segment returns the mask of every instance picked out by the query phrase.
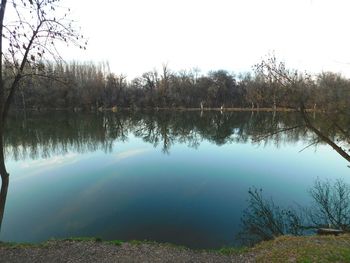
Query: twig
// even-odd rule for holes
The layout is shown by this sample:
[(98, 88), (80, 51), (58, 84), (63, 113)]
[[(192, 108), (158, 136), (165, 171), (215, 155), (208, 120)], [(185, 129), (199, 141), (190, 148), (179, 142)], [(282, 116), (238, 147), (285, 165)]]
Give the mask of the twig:
[(310, 147), (314, 145), (319, 143), (320, 141), (320, 139), (316, 140), (302, 149), (298, 152), (300, 153)]
[(264, 135), (259, 136), (255, 139), (252, 141), (256, 142), (264, 139), (279, 133), (291, 130), (298, 128), (303, 127), (302, 125), (298, 125), (296, 126), (290, 127), (278, 130), (274, 132), (269, 133)]

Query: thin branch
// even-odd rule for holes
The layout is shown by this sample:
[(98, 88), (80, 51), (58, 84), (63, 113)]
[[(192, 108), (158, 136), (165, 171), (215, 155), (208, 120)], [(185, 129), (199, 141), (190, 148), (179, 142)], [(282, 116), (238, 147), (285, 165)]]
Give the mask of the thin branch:
[(258, 136), (252, 141), (256, 142), (267, 138), (280, 133), (288, 131), (299, 128), (303, 127), (302, 125), (298, 125), (296, 126), (280, 129), (278, 130), (270, 133)]
[(316, 140), (302, 149), (298, 152), (300, 153), (303, 152), (303, 151), (312, 146), (319, 143), (321, 141), (318, 139)]

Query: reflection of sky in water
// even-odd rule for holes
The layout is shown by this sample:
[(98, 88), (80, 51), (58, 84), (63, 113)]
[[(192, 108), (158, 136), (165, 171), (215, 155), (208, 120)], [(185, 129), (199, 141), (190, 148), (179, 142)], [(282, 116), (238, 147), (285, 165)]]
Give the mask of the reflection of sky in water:
[(81, 154), (70, 152), (45, 159), (17, 161), (8, 160), (7, 165), (11, 178), (1, 236), (1, 240), (22, 241), (41, 241), (52, 237), (85, 236), (97, 236), (107, 239), (146, 239), (171, 242), (197, 247), (217, 247), (234, 243), (234, 236), (238, 231), (241, 212), (246, 206), (247, 191), (250, 186), (262, 187), (267, 196), (272, 196), (278, 203), (287, 205), (296, 202), (302, 204), (308, 204), (307, 189), (316, 177), (323, 178), (341, 178), (350, 183), (349, 170), (346, 162), (327, 146), (319, 146), (316, 152), (311, 147), (299, 153), (305, 145), (301, 142), (284, 145), (278, 148), (271, 144), (264, 146), (237, 143), (219, 146), (203, 141), (197, 149), (190, 148), (183, 144), (173, 144), (170, 154), (163, 154), (160, 146), (156, 148), (131, 135), (126, 143), (115, 142), (112, 152), (108, 154), (98, 151)]

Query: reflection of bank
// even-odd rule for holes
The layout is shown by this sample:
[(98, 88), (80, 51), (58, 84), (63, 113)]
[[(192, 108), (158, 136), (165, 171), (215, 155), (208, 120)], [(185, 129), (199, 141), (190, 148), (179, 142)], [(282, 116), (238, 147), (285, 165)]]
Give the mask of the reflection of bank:
[[(99, 114), (60, 112), (30, 112), (25, 121), (22, 114), (16, 115), (9, 119), (6, 126), (5, 149), (6, 159), (22, 160), (27, 159), (46, 159), (52, 156), (75, 153), (93, 152), (99, 150), (108, 153), (112, 152), (116, 141), (124, 143), (131, 135), (140, 138), (156, 147), (161, 147), (164, 153), (169, 154), (172, 146), (178, 142), (185, 143), (190, 147), (197, 148), (203, 140), (220, 145), (233, 142), (242, 143), (252, 142), (257, 144), (270, 142), (278, 146), (287, 143), (295, 143), (301, 140), (311, 143), (310, 147), (328, 143), (317, 135), (312, 129), (307, 129), (306, 124), (301, 114), (296, 112), (235, 112), (223, 111), (223, 115), (217, 111), (204, 110), (203, 112), (195, 111), (181, 111), (170, 110), (158, 112), (150, 111), (139, 112), (121, 111), (114, 113), (106, 112)], [(313, 127), (320, 131), (328, 138), (335, 142), (334, 138), (339, 138), (343, 144), (343, 132), (336, 127), (346, 127), (348, 118), (342, 118), (338, 121), (336, 126), (319, 112), (315, 121), (308, 117)]]

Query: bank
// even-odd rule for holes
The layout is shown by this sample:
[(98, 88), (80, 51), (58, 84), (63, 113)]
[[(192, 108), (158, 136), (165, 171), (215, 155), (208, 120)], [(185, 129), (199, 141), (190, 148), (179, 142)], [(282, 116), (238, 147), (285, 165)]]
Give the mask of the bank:
[(0, 243), (0, 262), (88, 262), (204, 262), (350, 262), (350, 234), (335, 236), (315, 236), (299, 237), (285, 236), (279, 237), (274, 240), (262, 242), (251, 248), (225, 248), (217, 250), (192, 250), (187, 248), (169, 244), (163, 244), (154, 242), (138, 241), (123, 242), (118, 240), (114, 241), (103, 241), (97, 238), (76, 238), (61, 240), (50, 240), (46, 242), (38, 244)]
[[(130, 112), (137, 111), (146, 112), (169, 111), (197, 111), (202, 112), (209, 111), (232, 112), (299, 112), (299, 109), (295, 108), (291, 108), (279, 107), (275, 108), (267, 107), (256, 108), (246, 107), (228, 107), (224, 108), (216, 107), (206, 107), (202, 108), (196, 107), (118, 107), (92, 107), (88, 108), (78, 107), (71, 107), (63, 108), (51, 107), (29, 108), (24, 109), (22, 108), (15, 108), (11, 111), (16, 112), (39, 112), (62, 111), (85, 112), (107, 112), (130, 111)], [(325, 113), (325, 110), (310, 108), (305, 109), (306, 112)]]

